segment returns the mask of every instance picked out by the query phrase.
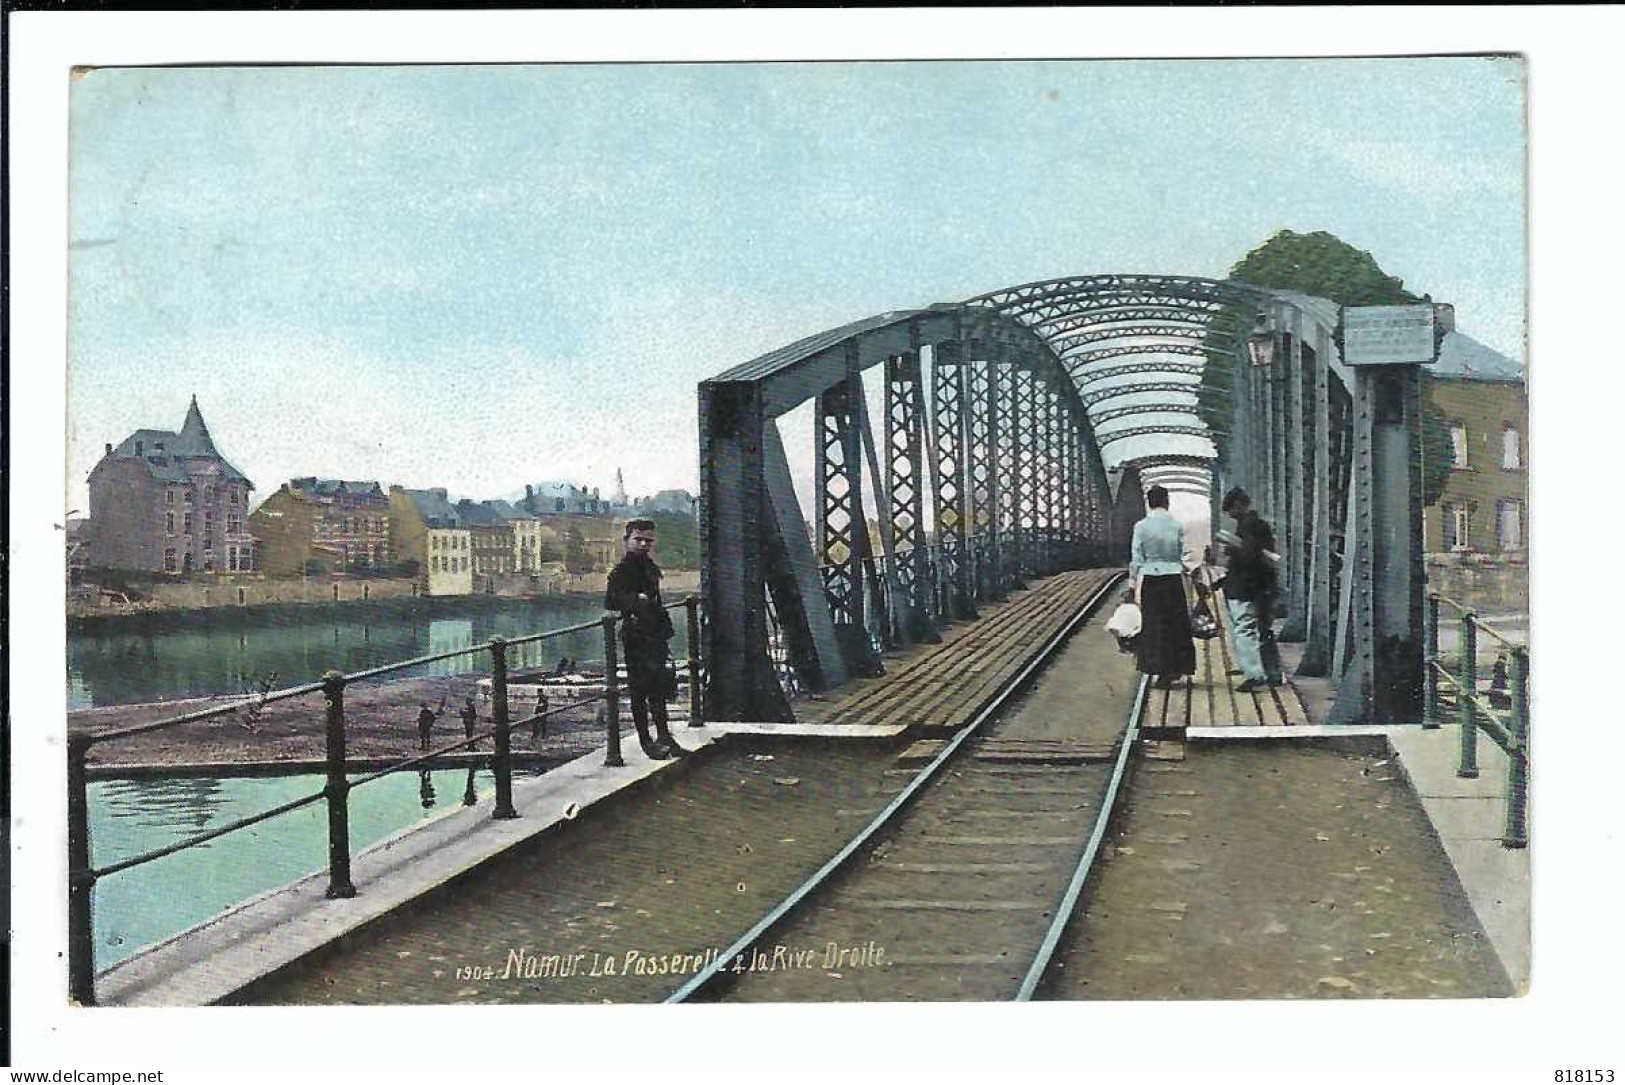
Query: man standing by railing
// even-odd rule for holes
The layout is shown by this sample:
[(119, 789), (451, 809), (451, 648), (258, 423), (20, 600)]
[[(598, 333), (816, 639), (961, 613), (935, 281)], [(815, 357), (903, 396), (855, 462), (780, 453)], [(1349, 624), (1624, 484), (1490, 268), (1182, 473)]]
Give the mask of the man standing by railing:
[(1249, 495), (1238, 487), (1229, 491), (1222, 500), (1221, 511), (1235, 519), (1236, 533), (1220, 531), (1216, 534), (1225, 547), (1227, 571), (1223, 583), (1227, 608), (1232, 620), (1236, 661), (1244, 680), (1235, 688), (1239, 693), (1282, 684), (1282, 668), (1273, 629), (1276, 582), (1274, 540), (1270, 525), (1253, 511)]
[[(656, 527), (652, 520), (636, 519), (627, 522), (624, 534), (625, 555), (609, 574), (604, 607), (622, 614), (622, 641), (625, 651), (630, 704), (641, 747), (647, 756), (658, 761), (685, 754), (669, 732), (666, 701), (676, 691), (672, 673), (667, 667), (668, 643), (675, 631), (660, 596), (661, 569), (653, 560)], [(657, 738), (651, 738), (648, 725), (652, 715)]]

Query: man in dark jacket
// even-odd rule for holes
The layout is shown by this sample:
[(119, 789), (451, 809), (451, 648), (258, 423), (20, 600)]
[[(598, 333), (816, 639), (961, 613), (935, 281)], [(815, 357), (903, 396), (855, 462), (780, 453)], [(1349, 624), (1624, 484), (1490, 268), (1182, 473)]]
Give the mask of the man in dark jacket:
[(1275, 543), (1270, 525), (1252, 510), (1249, 494), (1238, 487), (1226, 493), (1220, 509), (1235, 520), (1235, 533), (1220, 533), (1227, 560), (1227, 572), (1223, 582), (1227, 608), (1232, 620), (1236, 660), (1244, 679), (1236, 688), (1241, 693), (1281, 684), (1283, 679), (1279, 653), (1272, 628), (1276, 594)]
[[(654, 561), (655, 523), (646, 519), (634, 519), (625, 524), (625, 555), (609, 574), (604, 607), (620, 613), (630, 704), (641, 747), (649, 758), (659, 760), (685, 754), (669, 732), (666, 701), (674, 691), (667, 665), (668, 643), (675, 631), (660, 596), (661, 569)], [(651, 738), (649, 724), (652, 715), (656, 737)]]

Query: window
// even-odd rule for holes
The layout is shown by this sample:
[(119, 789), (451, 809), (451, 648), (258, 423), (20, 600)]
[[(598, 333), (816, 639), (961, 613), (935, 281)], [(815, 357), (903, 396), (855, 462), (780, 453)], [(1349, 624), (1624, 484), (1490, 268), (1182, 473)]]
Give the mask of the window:
[(184, 503), (189, 505), (193, 503), (194, 496), (192, 489), (189, 487), (181, 492), (182, 494)]
[(241, 532), (241, 518), (235, 515), (228, 515), (227, 522), (227, 529), (229, 533), (236, 534)]
[(238, 551), (236, 546), (228, 546), (228, 563), (227, 565), (228, 571), (237, 571), (237, 557)]
[(1502, 451), (1502, 469), (1518, 469), (1522, 467), (1521, 458), (1521, 437), (1520, 432), (1516, 427), (1508, 426), (1503, 430)]
[(1450, 551), (1463, 551), (1469, 549), (1469, 530), (1470, 526), (1469, 507), (1464, 504), (1447, 503), (1443, 506), (1442, 527), (1444, 549)]
[(205, 488), (204, 495), (204, 500), (207, 502), (213, 502), (215, 498), (215, 488), (211, 486)]
[(193, 515), (190, 511), (183, 514), (183, 533), (190, 534), (193, 532)]
[(175, 493), (173, 489), (166, 489), (165, 494), (165, 503), (173, 506), (174, 502)]
[(167, 548), (164, 552), (164, 568), (166, 572), (175, 572), (177, 568), (177, 551), (173, 548)]
[(1505, 499), (1497, 502), (1497, 539), (1498, 549), (1505, 551), (1517, 551), (1523, 549), (1523, 501), (1515, 499)]
[(175, 514), (171, 511), (165, 513), (165, 525), (166, 534), (173, 535), (175, 532)]
[(1465, 468), (1469, 465), (1468, 456), (1468, 436), (1465, 424), (1459, 423), (1453, 423), (1450, 428), (1450, 436), (1452, 448), (1452, 466), (1456, 468)]
[(253, 559), (253, 547), (244, 547), (239, 552), (239, 571), (252, 571), (254, 566)]
[(229, 498), (230, 504), (235, 505), (240, 504), (240, 492), (234, 487), (229, 490)]

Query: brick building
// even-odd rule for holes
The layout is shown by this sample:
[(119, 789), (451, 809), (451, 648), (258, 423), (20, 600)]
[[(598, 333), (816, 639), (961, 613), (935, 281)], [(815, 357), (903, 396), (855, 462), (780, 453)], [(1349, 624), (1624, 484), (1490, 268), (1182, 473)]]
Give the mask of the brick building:
[(1460, 333), (1451, 333), (1443, 341), (1439, 361), (1428, 373), (1428, 401), (1432, 417), (1449, 430), (1451, 463), (1449, 475), (1439, 500), (1424, 509), (1424, 542), (1430, 587), (1448, 596), (1476, 605), (1527, 607), (1527, 541), (1529, 528), (1527, 498), (1527, 393), (1520, 365)]
[(511, 574), (516, 571), (514, 535), (509, 523), (492, 501), (478, 502), (465, 499), (457, 502), (456, 509), (460, 520), (469, 531), (473, 574), (477, 578)]
[(389, 534), (389, 500), (377, 482), (353, 482), (306, 477), (289, 480), (250, 514), (249, 525), (259, 542), (259, 568), (272, 575), (298, 575), (308, 572), (357, 572), (388, 567), (394, 560)]
[(136, 431), (116, 447), (110, 444), (89, 476), (90, 518), (85, 530), (89, 565), (100, 568), (174, 573), (253, 571), (255, 539), (247, 526), (248, 503), (253, 484), (217, 451), (194, 396), (179, 432), (145, 429)]
[(471, 594), (473, 581), (471, 533), (449, 500), (446, 489), (410, 490), (392, 485), (389, 491), (391, 546), (400, 561), (415, 561), (418, 565), (420, 586), (425, 594), (434, 596)]

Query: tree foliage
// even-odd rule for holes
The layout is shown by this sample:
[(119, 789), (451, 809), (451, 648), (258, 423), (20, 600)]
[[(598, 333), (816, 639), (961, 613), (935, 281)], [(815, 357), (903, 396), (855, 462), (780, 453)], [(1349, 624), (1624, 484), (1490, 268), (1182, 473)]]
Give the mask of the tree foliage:
[[(1384, 272), (1370, 252), (1357, 249), (1326, 231), (1300, 234), (1282, 230), (1251, 251), (1230, 269), (1229, 279), (1257, 286), (1323, 297), (1343, 305), (1388, 305), (1415, 304), (1425, 299), (1405, 289), (1403, 281)], [(1436, 503), (1449, 476), (1451, 452), (1447, 423), (1432, 404), (1432, 378), (1423, 372), (1423, 446), (1424, 504)], [(1216, 390), (1230, 390), (1232, 380), (1229, 366), (1209, 364), (1204, 374), (1203, 386)], [(1215, 430), (1227, 429), (1228, 407), (1216, 405), (1203, 411), (1204, 420)], [(1227, 347), (1228, 335), (1209, 335), (1209, 347)], [(1227, 434), (1215, 435), (1222, 454), (1226, 450)], [(1209, 397), (1203, 402), (1225, 404), (1229, 397)], [(1243, 316), (1233, 313), (1229, 328)]]

